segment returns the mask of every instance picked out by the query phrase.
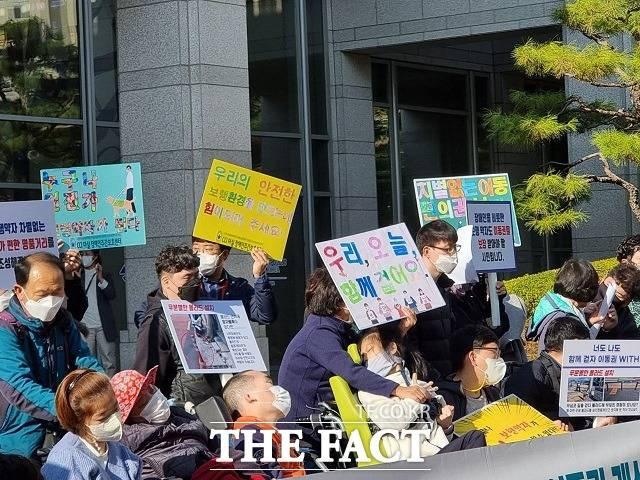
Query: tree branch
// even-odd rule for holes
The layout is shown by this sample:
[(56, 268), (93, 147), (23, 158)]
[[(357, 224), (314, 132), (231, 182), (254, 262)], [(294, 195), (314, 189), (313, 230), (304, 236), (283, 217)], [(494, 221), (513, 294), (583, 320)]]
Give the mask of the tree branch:
[(639, 190), (634, 184), (623, 179), (613, 172), (610, 167), (608, 160), (598, 153), (597, 155), (602, 163), (604, 172), (606, 176), (600, 176), (590, 175), (585, 177), (589, 182), (608, 183), (617, 185), (625, 189), (628, 193), (628, 202), (630, 207), (636, 218), (640, 220), (640, 213)]
[[(567, 164), (559, 162), (547, 162), (547, 165), (551, 165), (553, 164), (558, 165), (564, 167), (560, 170), (563, 171), (568, 170), (586, 161), (594, 158), (600, 155), (599, 151), (588, 155), (574, 162)], [(585, 178), (592, 177), (596, 177), (593, 175), (586, 175)]]

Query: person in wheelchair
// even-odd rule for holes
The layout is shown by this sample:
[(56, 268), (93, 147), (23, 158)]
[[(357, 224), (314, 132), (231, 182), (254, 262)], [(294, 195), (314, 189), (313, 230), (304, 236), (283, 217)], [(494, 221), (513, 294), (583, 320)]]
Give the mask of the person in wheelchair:
[[(399, 324), (391, 323), (363, 332), (358, 345), (360, 354), (368, 370), (403, 385), (417, 385), (425, 389), (431, 400), (426, 404), (421, 404), (411, 399), (389, 398), (361, 391), (357, 393), (360, 402), (371, 422), (379, 429), (414, 430), (423, 430), (426, 434), (420, 446), (420, 456), (425, 457), (437, 454), (486, 446), (484, 435), (476, 430), (459, 438), (453, 439), (453, 422), (454, 408), (446, 403), (442, 397), (436, 393), (437, 389), (432, 382), (419, 381), (416, 371), (411, 377), (403, 359), (403, 354), (412, 358), (412, 365), (425, 365), (426, 362), (418, 351), (409, 352), (403, 342), (405, 333)], [(381, 439), (387, 455), (392, 456), (400, 452), (400, 459), (405, 460), (411, 456), (411, 438), (396, 439), (391, 435), (386, 435)], [(429, 371), (421, 367), (420, 372)]]
[(123, 425), (122, 443), (142, 459), (142, 480), (173, 477), (189, 480), (197, 469), (213, 458), (214, 444), (209, 438), (209, 430), (198, 418), (179, 407), (170, 407), (168, 400), (155, 385), (157, 367), (153, 367), (145, 376), (134, 370), (125, 370), (116, 374), (110, 381), (117, 398)]
[[(289, 393), (281, 387), (273, 384), (272, 380), (265, 372), (251, 371), (246, 371), (235, 375), (227, 382), (223, 390), (223, 399), (234, 421), (233, 430), (253, 430), (252, 438), (254, 443), (264, 442), (263, 430), (273, 430), (272, 454), (275, 459), (282, 457), (281, 452), (281, 439), (275, 424), (289, 413), (291, 405), (291, 399)], [(274, 479), (306, 476), (303, 464), (296, 462), (265, 462), (261, 459), (265, 456), (262, 449), (256, 448), (252, 453), (256, 461), (249, 464), (245, 462), (238, 464), (238, 471), (249, 476), (256, 473)], [(233, 442), (233, 449), (239, 452), (244, 452), (245, 444), (242, 436)], [(291, 451), (291, 457), (296, 457), (300, 453)]]

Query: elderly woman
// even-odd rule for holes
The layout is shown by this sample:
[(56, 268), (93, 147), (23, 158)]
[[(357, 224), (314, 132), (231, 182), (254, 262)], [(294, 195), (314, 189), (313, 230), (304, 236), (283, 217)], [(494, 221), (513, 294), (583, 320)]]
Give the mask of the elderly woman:
[[(346, 351), (347, 346), (355, 340), (352, 328), (352, 318), (326, 268), (319, 268), (309, 278), (305, 295), (307, 319), (305, 324), (292, 340), (286, 349), (279, 372), (278, 384), (290, 392), (292, 403), (291, 409), (283, 422), (293, 422), (297, 418), (308, 416), (320, 401), (332, 400), (329, 378), (335, 375), (341, 376), (355, 389), (387, 397), (411, 398), (420, 403), (425, 403), (430, 396), (422, 386), (402, 386), (395, 382), (370, 371), (365, 367), (354, 363)], [(406, 308), (407, 319), (401, 321), (408, 326), (416, 322), (414, 313)], [(312, 433), (309, 429), (302, 429), (308, 436)]]

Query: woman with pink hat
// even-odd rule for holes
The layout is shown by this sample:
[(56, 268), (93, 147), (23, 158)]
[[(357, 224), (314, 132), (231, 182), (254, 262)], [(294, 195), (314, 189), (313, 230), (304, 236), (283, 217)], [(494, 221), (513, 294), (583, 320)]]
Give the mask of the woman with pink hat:
[(143, 465), (142, 479), (174, 477), (188, 480), (198, 468), (213, 457), (213, 445), (209, 438), (209, 431), (205, 425), (194, 416), (177, 407), (171, 407), (167, 399), (155, 385), (157, 366), (154, 366), (145, 376), (134, 370), (125, 370), (114, 375), (111, 381), (118, 403), (123, 425), (123, 435), (121, 441), (142, 459)]

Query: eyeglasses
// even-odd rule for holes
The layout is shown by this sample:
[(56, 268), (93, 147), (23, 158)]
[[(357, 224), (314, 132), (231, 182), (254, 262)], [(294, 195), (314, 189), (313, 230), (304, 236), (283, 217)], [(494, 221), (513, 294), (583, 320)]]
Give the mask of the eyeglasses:
[(440, 250), (447, 253), (456, 253), (460, 252), (461, 248), (461, 245), (457, 244), (452, 247), (447, 249), (448, 248), (439, 247), (432, 245), (426, 245), (432, 248)]
[(498, 347), (479, 347), (474, 349), (475, 350), (486, 350), (494, 352), (497, 356), (498, 357), (500, 357), (501, 351), (502, 350)]

